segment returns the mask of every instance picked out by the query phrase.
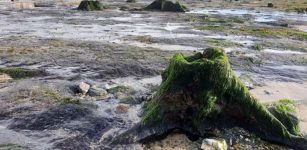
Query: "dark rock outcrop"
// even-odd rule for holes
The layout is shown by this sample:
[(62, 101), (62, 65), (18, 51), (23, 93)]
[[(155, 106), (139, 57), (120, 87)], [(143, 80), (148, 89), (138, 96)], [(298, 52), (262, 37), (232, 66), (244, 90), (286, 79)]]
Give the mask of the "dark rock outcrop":
[(155, 0), (155, 1), (151, 3), (151, 4), (146, 7), (145, 6), (145, 10), (155, 10), (162, 11), (179, 12), (184, 12), (188, 9), (186, 7), (182, 5), (178, 2), (173, 3), (172, 1), (166, 0)]
[(88, 11), (96, 11), (103, 10), (104, 8), (102, 4), (98, 1), (88, 0), (82, 0), (77, 9), (79, 10)]

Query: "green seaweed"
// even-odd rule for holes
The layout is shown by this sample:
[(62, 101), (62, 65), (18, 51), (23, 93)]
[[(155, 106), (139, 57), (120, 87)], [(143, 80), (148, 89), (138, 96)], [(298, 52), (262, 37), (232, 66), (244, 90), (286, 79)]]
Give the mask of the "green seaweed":
[(44, 71), (42, 70), (38, 70), (32, 69), (34, 70), (28, 69), (27, 69), (16, 67), (2, 67), (4, 68), (0, 68), (0, 73), (4, 73), (7, 74), (14, 79), (18, 79), (30, 77), (42, 76), (48, 74)]
[(30, 150), (30, 149), (24, 146), (19, 145), (15, 144), (11, 144), (10, 142), (10, 144), (6, 144), (0, 145), (0, 150)]
[(103, 10), (104, 8), (102, 4), (98, 1), (88, 0), (85, 0), (81, 1), (81, 2), (78, 7), (78, 10), (89, 11), (96, 11)]
[[(196, 129), (201, 123), (205, 123), (207, 119), (216, 116), (217, 112), (221, 114), (226, 115), (238, 121), (253, 125), (253, 129), (264, 138), (274, 137), (273, 139), (278, 142), (285, 141), (289, 145), (288, 140), (298, 138), (294, 132), (288, 130), (285, 124), (270, 112), (264, 105), (260, 104), (258, 100), (251, 95), (248, 90), (232, 70), (226, 54), (222, 49), (216, 48), (208, 48), (203, 53), (198, 53), (190, 57), (186, 57), (180, 53), (175, 54), (171, 60), (169, 65), (166, 70), (162, 73), (162, 82), (157, 92), (151, 100), (145, 106), (142, 121), (143, 126), (151, 124), (158, 124), (162, 122), (178, 122), (180, 123), (193, 122)], [(280, 107), (281, 110), (287, 110), (290, 108), (281, 106)], [(218, 112), (217, 107), (218, 105), (222, 110)], [(289, 117), (285, 115), (283, 117)]]
[(292, 101), (288, 99), (281, 99), (283, 100), (279, 100), (279, 101), (269, 105), (268, 108), (271, 113), (279, 120), (284, 124), (291, 134), (298, 135), (300, 135), (299, 122), (298, 118), (296, 117), (295, 116), (296, 110), (294, 101)]
[(122, 93), (133, 94), (135, 93), (135, 90), (131, 87), (119, 85), (119, 86), (114, 87), (107, 90), (109, 93), (114, 94), (118, 93), (118, 92)]

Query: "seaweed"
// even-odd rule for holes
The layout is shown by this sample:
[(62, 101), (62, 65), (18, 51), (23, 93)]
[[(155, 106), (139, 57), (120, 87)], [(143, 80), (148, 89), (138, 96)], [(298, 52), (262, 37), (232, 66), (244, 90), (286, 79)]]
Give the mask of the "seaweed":
[(29, 77), (43, 76), (47, 74), (45, 71), (41, 70), (35, 70), (27, 69), (16, 67), (2, 67), (4, 68), (0, 68), (0, 73), (4, 73), (7, 74), (14, 79), (28, 78)]
[(88, 11), (96, 11), (103, 10), (104, 8), (102, 4), (98, 1), (88, 0), (82, 0), (77, 9), (79, 10)]
[(235, 122), (236, 124), (254, 132), (263, 139), (288, 145), (296, 149), (307, 148), (306, 141), (299, 135), (298, 122), (291, 124), (292, 117), (284, 112), (291, 110), (290, 107), (283, 105), (278, 106), (277, 113), (271, 113), (264, 105), (260, 104), (258, 100), (251, 95), (248, 90), (232, 70), (226, 54), (223, 49), (217, 48), (208, 48), (202, 53), (198, 53), (192, 56), (186, 57), (180, 53), (175, 54), (171, 60), (169, 65), (166, 70), (162, 73), (162, 82), (157, 92), (149, 102), (145, 105), (143, 118), (141, 123), (142, 127), (154, 126), (158, 126), (165, 123), (178, 124), (184, 126), (191, 122), (194, 129), (201, 131), (203, 126), (220, 119), (219, 116), (226, 116)]
[(155, 0), (155, 1), (151, 3), (151, 4), (146, 7), (145, 6), (145, 10), (156, 10), (163, 11), (180, 12), (184, 12), (188, 9), (183, 5), (181, 5), (178, 1), (174, 3), (172, 1), (166, 0)]

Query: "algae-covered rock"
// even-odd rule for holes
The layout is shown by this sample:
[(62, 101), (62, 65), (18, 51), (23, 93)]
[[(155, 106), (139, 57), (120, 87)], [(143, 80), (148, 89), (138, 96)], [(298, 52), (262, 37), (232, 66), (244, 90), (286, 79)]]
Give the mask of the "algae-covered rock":
[(135, 3), (137, 1), (135, 0), (128, 0), (125, 2), (130, 3)]
[[(171, 60), (169, 65), (166, 70), (162, 73), (162, 82), (158, 90), (151, 100), (146, 104), (141, 124), (122, 136), (127, 140), (133, 133), (137, 137), (135, 141), (142, 141), (165, 135), (174, 129), (178, 129), (187, 134), (198, 136), (204, 136), (209, 133), (215, 128), (227, 128), (239, 126), (253, 132), (263, 139), (270, 141), (284, 144), (296, 149), (307, 149), (307, 140), (303, 138), (295, 132), (289, 131), (285, 124), (271, 113), (270, 113), (266, 107), (259, 103), (257, 99), (252, 96), (248, 90), (232, 70), (226, 54), (222, 49), (214, 48), (208, 48), (202, 53), (196, 53), (195, 55), (187, 57), (180, 53), (175, 54)], [(282, 117), (288, 117), (286, 114)]]
[(167, 0), (155, 0), (155, 1), (151, 3), (151, 4), (146, 7), (145, 6), (145, 10), (156, 10), (163, 11), (180, 12), (184, 12), (188, 9), (185, 6), (181, 5), (178, 1), (174, 3), (174, 2)]
[(81, 1), (81, 2), (78, 7), (78, 10), (91, 11), (96, 11), (103, 10), (103, 5), (98, 1), (88, 0), (85, 0)]

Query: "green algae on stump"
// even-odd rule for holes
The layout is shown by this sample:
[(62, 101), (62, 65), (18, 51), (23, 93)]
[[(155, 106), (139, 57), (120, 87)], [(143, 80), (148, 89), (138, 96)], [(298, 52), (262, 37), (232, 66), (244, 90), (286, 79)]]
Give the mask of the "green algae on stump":
[(174, 3), (172, 1), (166, 0), (155, 0), (155, 1), (151, 3), (151, 4), (146, 7), (145, 6), (145, 10), (156, 10), (163, 11), (180, 12), (184, 12), (188, 9), (185, 6), (181, 5), (178, 1)]
[[(284, 144), (292, 147), (296, 149), (307, 148), (307, 144), (306, 139), (302, 138), (298, 133), (288, 129), (284, 123), (285, 121), (281, 121), (279, 115), (278, 117), (269, 112), (267, 108), (258, 102), (258, 100), (251, 95), (248, 90), (236, 76), (232, 70), (226, 54), (222, 49), (214, 48), (210, 48), (205, 50), (203, 54), (199, 53), (189, 57), (185, 57), (180, 53), (175, 54), (166, 70), (162, 74), (162, 83), (153, 98), (145, 106), (144, 115), (142, 119), (142, 129), (154, 126), (161, 126), (161, 124), (177, 124), (181, 129), (188, 125), (200, 133), (203, 128), (206, 124), (212, 124), (218, 126), (222, 123), (229, 124), (225, 121), (221, 121), (215, 124), (213, 122), (222, 118), (231, 122), (234, 122), (233, 126), (240, 126), (254, 132), (263, 139)], [(290, 120), (288, 115), (282, 115), (287, 121)]]
[(102, 4), (98, 1), (88, 0), (85, 0), (81, 1), (81, 2), (79, 6), (78, 5), (78, 10), (91, 11), (97, 11), (102, 10), (104, 9)]

